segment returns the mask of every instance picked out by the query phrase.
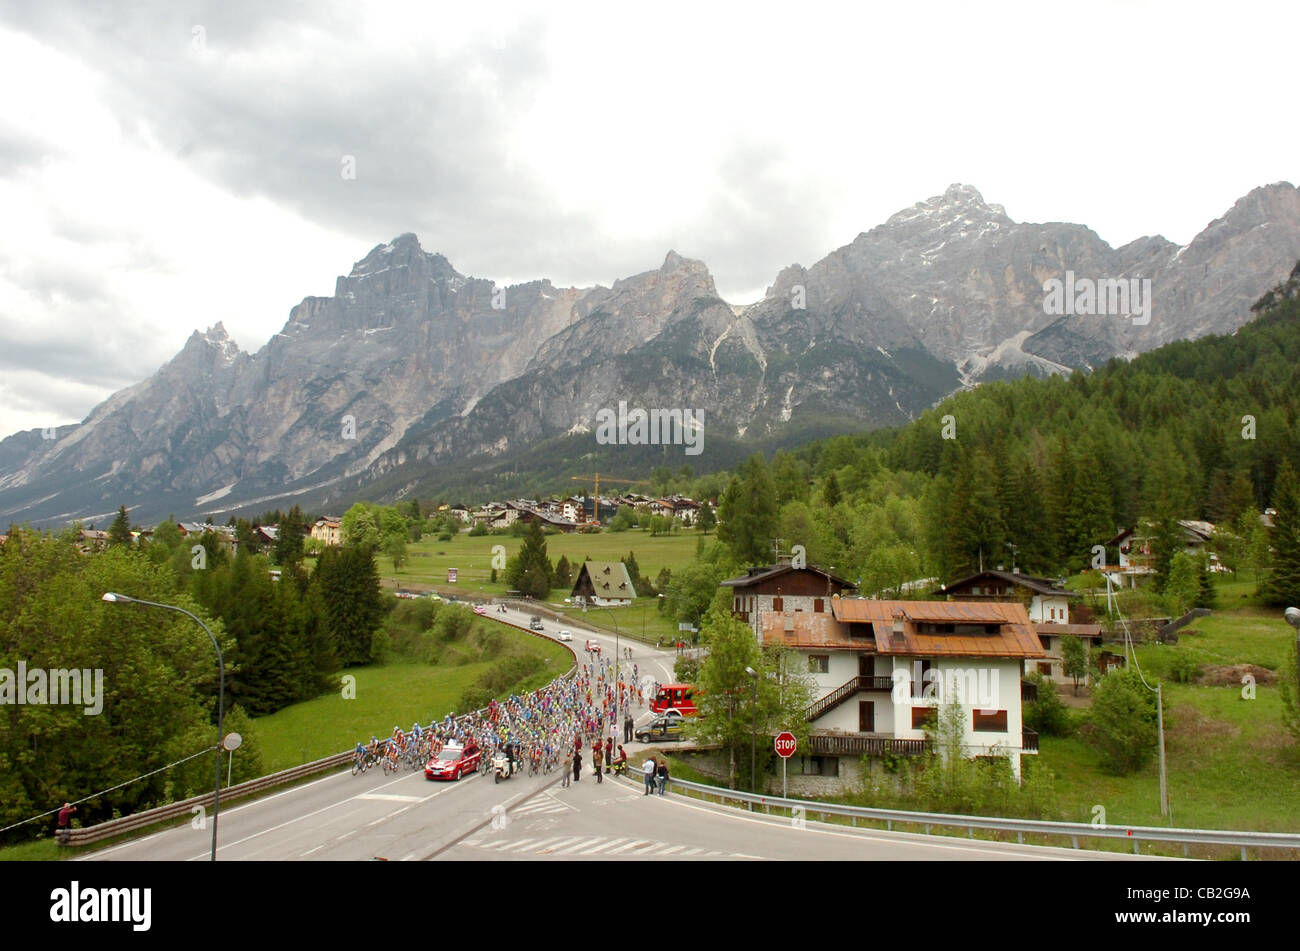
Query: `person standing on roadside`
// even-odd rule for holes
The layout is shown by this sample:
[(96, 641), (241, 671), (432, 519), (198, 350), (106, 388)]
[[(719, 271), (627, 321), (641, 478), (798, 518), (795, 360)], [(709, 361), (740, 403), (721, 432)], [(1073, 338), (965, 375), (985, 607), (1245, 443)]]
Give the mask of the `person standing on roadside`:
[(602, 758), (603, 758), (602, 748), (598, 740), (593, 745), (592, 751), (593, 759), (593, 765), (595, 772), (597, 784), (603, 782)]
[(669, 771), (666, 759), (657, 765), (656, 771), (658, 786), (658, 794), (663, 797), (669, 777)]
[(604, 746), (604, 757), (605, 771), (608, 772), (612, 764), (613, 754), (613, 740), (610, 738), (606, 738)]
[(72, 814), (76, 812), (76, 807), (72, 806), (70, 802), (65, 802), (62, 807), (58, 812), (57, 821), (56, 837), (60, 839), (65, 838), (70, 834), (70, 825)]
[(642, 768), (645, 787), (643, 795), (650, 795), (655, 780), (656, 770), (656, 763), (653, 756), (645, 761)]
[(566, 749), (561, 763), (562, 775), (562, 788), (566, 788), (570, 786), (571, 779), (570, 775), (571, 763), (571, 753)]
[(580, 780), (581, 762), (581, 747), (579, 744), (573, 752), (571, 762), (573, 774), (573, 781), (576, 782)]
[(632, 740), (632, 737), (634, 722), (630, 712), (625, 714), (624, 725), (624, 742), (629, 744)]

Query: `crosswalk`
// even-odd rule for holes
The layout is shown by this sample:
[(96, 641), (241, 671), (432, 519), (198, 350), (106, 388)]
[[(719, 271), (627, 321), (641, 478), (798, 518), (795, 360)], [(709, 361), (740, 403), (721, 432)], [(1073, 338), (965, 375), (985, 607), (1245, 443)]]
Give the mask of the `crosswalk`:
[(529, 816), (551, 815), (579, 811), (575, 808), (548, 796), (542, 796), (510, 810), (509, 815), (513, 819)]
[(688, 858), (727, 857), (747, 857), (736, 854), (635, 837), (563, 835), (493, 840), (480, 838), (466, 839), (465, 845), (500, 854), (511, 853), (519, 854), (526, 853), (544, 855), (657, 856)]

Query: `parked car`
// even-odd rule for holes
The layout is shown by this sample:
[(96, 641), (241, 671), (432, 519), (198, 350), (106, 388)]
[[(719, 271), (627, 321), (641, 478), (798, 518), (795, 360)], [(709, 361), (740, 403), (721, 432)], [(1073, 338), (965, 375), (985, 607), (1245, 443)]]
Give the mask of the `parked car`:
[(544, 631), (544, 626), (540, 617), (532, 617), (530, 619), (529, 626), (532, 631)]
[(646, 743), (668, 741), (680, 741), (684, 736), (684, 717), (675, 711), (655, 717), (650, 723), (638, 728), (634, 731), (635, 739), (639, 742)]
[(558, 640), (563, 641), (572, 641), (573, 637), (570, 631), (566, 630), (560, 630), (557, 636)]
[(448, 744), (430, 758), (425, 768), (425, 779), (445, 779), (458, 780), (462, 775), (474, 772), (479, 766), (480, 750), (475, 741), (470, 739), (462, 745)]

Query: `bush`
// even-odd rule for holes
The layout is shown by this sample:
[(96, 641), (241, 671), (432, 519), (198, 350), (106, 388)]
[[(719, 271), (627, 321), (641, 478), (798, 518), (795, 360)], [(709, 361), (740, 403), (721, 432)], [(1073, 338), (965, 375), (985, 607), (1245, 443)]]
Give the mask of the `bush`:
[(1140, 680), (1134, 671), (1122, 670), (1106, 674), (1096, 692), (1094, 703), (1089, 719), (1091, 726), (1089, 741), (1100, 751), (1103, 769), (1114, 774), (1122, 775), (1134, 772), (1146, 764), (1155, 746), (1157, 729), (1155, 696)]
[(1172, 648), (1175, 652), (1170, 660), (1169, 667), (1169, 676), (1178, 683), (1187, 684), (1196, 682), (1202, 674), (1202, 666), (1189, 653)]
[(1035, 672), (1025, 679), (1036, 682), (1038, 689), (1037, 700), (1027, 704), (1024, 713), (1024, 725), (1042, 735), (1062, 736), (1069, 735), (1074, 728), (1068, 710), (1060, 699), (1056, 683), (1043, 677)]
[(370, 659), (377, 664), (385, 664), (391, 655), (391, 640), (387, 631), (381, 627), (372, 634), (370, 646)]

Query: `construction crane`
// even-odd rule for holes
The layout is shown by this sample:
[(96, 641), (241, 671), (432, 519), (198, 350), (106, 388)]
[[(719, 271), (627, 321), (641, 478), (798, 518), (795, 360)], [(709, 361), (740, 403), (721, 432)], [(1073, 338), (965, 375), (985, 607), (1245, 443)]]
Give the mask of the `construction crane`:
[[(577, 476), (571, 477), (571, 481), (594, 482), (594, 489), (595, 503), (593, 511), (594, 519), (599, 523), (599, 506), (600, 498), (599, 487), (602, 476), (598, 472), (590, 476)], [(652, 485), (654, 483), (644, 480), (634, 480), (605, 477), (605, 481), (620, 484)]]

